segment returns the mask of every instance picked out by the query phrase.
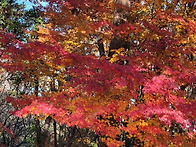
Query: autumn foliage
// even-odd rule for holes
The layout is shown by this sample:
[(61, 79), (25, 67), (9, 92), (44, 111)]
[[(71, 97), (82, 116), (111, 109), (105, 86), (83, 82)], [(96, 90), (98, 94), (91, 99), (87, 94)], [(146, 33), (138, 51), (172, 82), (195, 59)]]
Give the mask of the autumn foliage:
[(13, 113), (19, 117), (25, 117), (28, 115), (36, 115), (38, 119), (44, 119), (50, 116), (57, 122), (69, 126), (88, 129), (100, 136), (107, 146), (115, 147), (129, 144), (127, 140), (135, 139), (133, 146), (194, 146), (196, 143), (195, 121), (196, 115), (196, 103), (195, 96), (186, 96), (186, 86), (193, 87), (196, 82), (196, 53), (195, 47), (196, 37), (195, 4), (193, 1), (185, 0), (178, 1), (174, 0), (168, 1), (159, 0), (155, 1), (149, 0), (139, 1), (117, 0), (117, 3), (112, 0), (69, 0), (65, 1), (61, 0), (47, 0), (48, 4), (46, 8), (39, 7), (47, 24), (43, 27), (41, 27), (37, 33), (38, 39), (24, 43), (16, 39), (14, 35), (7, 33), (2, 29), (0, 33), (1, 50), (0, 55), (0, 66), (11, 73), (19, 73), (23, 83), (27, 82), (31, 83), (32, 90), (30, 94), (25, 94), (20, 98), (7, 97), (7, 101), (12, 103), (16, 109)]

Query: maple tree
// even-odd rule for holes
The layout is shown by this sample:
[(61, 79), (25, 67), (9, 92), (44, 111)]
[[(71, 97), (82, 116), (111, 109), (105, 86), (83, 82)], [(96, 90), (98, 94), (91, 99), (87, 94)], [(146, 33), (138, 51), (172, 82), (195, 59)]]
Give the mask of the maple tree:
[(196, 112), (195, 114), (196, 104), (195, 97), (186, 97), (186, 93), (183, 88), (187, 86), (193, 87), (196, 82), (195, 42), (196, 40), (195, 2), (187, 0), (178, 1), (174, 0), (169, 1), (161, 0), (157, 1), (147, 0), (138, 1), (120, 0), (115, 1), (111, 0), (76, 0), (58, 1), (47, 0), (48, 4), (47, 8), (39, 7), (43, 12), (47, 24), (37, 32), (38, 40), (24, 43), (16, 39), (12, 34), (6, 33), (2, 30), (0, 36), (1, 48), (1, 62), (0, 66), (12, 73), (18, 72), (23, 83), (30, 82), (32, 87), (32, 93), (22, 95), (22, 98), (14, 98), (8, 97), (7, 101), (12, 103), (16, 107), (15, 115), (21, 117), (25, 117), (30, 114), (36, 115), (38, 119), (44, 119), (50, 116), (57, 122), (72, 127), (76, 126), (80, 128), (85, 128), (93, 131), (100, 136), (107, 146), (154, 146), (193, 146), (196, 142), (195, 124)]

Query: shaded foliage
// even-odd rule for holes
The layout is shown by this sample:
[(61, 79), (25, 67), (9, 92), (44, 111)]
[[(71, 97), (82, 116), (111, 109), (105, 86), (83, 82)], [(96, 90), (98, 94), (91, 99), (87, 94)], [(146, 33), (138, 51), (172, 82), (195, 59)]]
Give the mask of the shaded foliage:
[(11, 33), (15, 34), (18, 39), (23, 41), (27, 41), (30, 37), (34, 37), (29, 35), (31, 34), (27, 34), (27, 30), (35, 30), (38, 24), (39, 26), (42, 22), (42, 18), (41, 20), (39, 13), (36, 9), (37, 8), (29, 9), (30, 10), (25, 9), (25, 5), (19, 4), (16, 3), (15, 0), (1, 0), (0, 5), (0, 27), (4, 29), (5, 29)]

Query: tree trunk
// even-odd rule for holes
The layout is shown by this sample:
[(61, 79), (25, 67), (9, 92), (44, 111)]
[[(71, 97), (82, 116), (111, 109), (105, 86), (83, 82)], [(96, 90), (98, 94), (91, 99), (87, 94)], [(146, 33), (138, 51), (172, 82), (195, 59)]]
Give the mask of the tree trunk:
[[(36, 123), (36, 134), (37, 136), (36, 137), (37, 147), (43, 147), (42, 142), (42, 138), (41, 129), (40, 122), (37, 118)], [(38, 92), (39, 82), (37, 78), (36, 77), (35, 84), (35, 92), (34, 92), (36, 96), (38, 96)]]
[(55, 120), (53, 120), (54, 134), (54, 147), (57, 147), (57, 127), (56, 129), (57, 125)]
[[(55, 120), (53, 118), (53, 124), (54, 138), (54, 147), (57, 147), (57, 124)], [(52, 92), (57, 92), (58, 90), (55, 86), (55, 79), (53, 79), (50, 85), (52, 87), (50, 87)], [(54, 76), (55, 78), (55, 75)]]
[[(130, 43), (125, 40), (127, 39), (120, 37), (122, 36), (118, 36), (114, 34), (114, 36), (111, 41), (110, 44), (109, 48), (109, 52), (108, 57), (110, 57), (111, 58), (115, 52), (116, 49), (123, 48), (126, 50), (130, 48), (129, 47)], [(119, 26), (121, 24), (127, 23), (128, 21), (128, 19), (129, 13), (128, 13), (120, 7), (118, 6), (116, 6), (113, 19), (113, 25)], [(116, 3), (129, 8), (131, 4), (131, 0), (116, 0)]]

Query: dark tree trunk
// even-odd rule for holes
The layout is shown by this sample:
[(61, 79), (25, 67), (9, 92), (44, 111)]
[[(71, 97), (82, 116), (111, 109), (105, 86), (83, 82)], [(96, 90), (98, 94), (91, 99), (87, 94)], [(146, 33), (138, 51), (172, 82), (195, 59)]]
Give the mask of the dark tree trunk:
[[(116, 49), (123, 48), (126, 50), (130, 48), (129, 47), (130, 43), (126, 41), (126, 39), (120, 36), (118, 36), (114, 34), (114, 36), (111, 41), (109, 48), (109, 52), (108, 57), (110, 57), (111, 58), (113, 54), (114, 54)], [(122, 7), (117, 6), (114, 13), (113, 24), (114, 25), (119, 26), (117, 25), (123, 24), (128, 22), (128, 16), (129, 16), (127, 12), (121, 8)], [(131, 0), (116, 0), (116, 3), (129, 8), (131, 4)]]
[[(36, 139), (37, 143), (37, 147), (43, 147), (42, 140), (42, 136), (40, 122), (37, 118), (36, 123), (36, 136), (37, 134)], [(35, 84), (35, 95), (38, 96), (38, 92), (39, 88), (38, 90), (39, 86), (39, 82), (37, 78), (36, 77)]]
[[(54, 147), (57, 147), (57, 124), (55, 120), (53, 118), (53, 124), (54, 138)], [(50, 86), (52, 87), (50, 87), (52, 92), (57, 92), (58, 90), (55, 86), (55, 79), (53, 79)], [(55, 78), (55, 75), (54, 76)]]
[(37, 143), (37, 147), (44, 147), (44, 144), (42, 142), (42, 136), (40, 124), (40, 122), (37, 118), (36, 123), (36, 136), (37, 134), (36, 139)]
[(53, 120), (54, 134), (54, 147), (57, 147), (57, 125), (55, 120)]
[(105, 56), (105, 52), (103, 43), (103, 39), (99, 39), (98, 42), (98, 48), (100, 55), (100, 57)]

